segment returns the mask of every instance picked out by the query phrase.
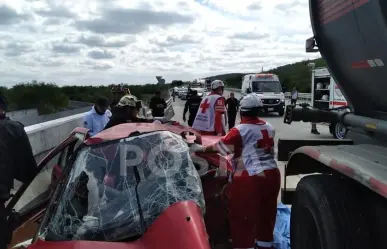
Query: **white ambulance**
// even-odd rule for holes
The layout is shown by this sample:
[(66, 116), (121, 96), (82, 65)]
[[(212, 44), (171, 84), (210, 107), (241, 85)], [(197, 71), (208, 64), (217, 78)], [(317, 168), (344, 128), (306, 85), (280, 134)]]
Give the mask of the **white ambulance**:
[(311, 91), (312, 89), (311, 98), (311, 106), (318, 109), (332, 109), (345, 106), (348, 106), (347, 100), (346, 100), (339, 87), (331, 76), (327, 68), (317, 68), (312, 71), (312, 80)]
[(285, 98), (281, 84), (279, 78), (276, 74), (266, 73), (261, 73), (259, 74), (249, 74), (244, 76), (242, 81), (241, 92), (243, 96), (247, 94), (248, 90), (257, 94), (261, 98), (264, 105), (264, 112), (278, 112), (280, 116), (283, 116), (285, 108)]
[[(328, 69), (324, 67), (312, 70), (311, 95), (311, 106), (317, 109), (337, 111), (345, 111), (349, 105), (342, 92), (339, 85), (336, 84), (335, 80), (331, 76)], [(340, 139), (344, 139), (347, 133), (347, 128), (343, 126), (339, 123), (330, 123), (329, 126), (330, 132), (335, 138)]]

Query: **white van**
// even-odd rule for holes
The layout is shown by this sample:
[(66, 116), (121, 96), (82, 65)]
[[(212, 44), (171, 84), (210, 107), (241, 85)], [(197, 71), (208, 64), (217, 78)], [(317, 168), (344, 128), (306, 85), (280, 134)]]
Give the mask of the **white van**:
[(281, 84), (278, 76), (274, 74), (269, 74), (271, 73), (266, 74), (260, 73), (262, 74), (249, 74), (244, 76), (242, 81), (241, 92), (244, 97), (248, 92), (248, 88), (252, 92), (257, 94), (261, 99), (263, 103), (265, 112), (278, 112), (280, 116), (283, 116), (285, 108), (285, 98)]

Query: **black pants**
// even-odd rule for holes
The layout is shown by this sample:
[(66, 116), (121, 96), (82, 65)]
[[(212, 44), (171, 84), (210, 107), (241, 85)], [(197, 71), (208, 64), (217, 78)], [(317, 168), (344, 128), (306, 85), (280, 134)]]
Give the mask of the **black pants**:
[(233, 128), (235, 125), (236, 118), (237, 112), (235, 111), (230, 112), (229, 110), (228, 115), (228, 119), (229, 129)]
[(9, 234), (7, 226), (8, 226), (6, 220), (6, 214), (5, 210), (4, 203), (0, 203), (0, 249), (7, 249), (9, 241), (7, 240), (9, 240), (8, 236)]
[(291, 99), (291, 105), (296, 105), (297, 99)]
[(192, 117), (191, 115), (188, 120), (188, 124), (191, 128), (193, 124), (195, 119), (195, 116)]

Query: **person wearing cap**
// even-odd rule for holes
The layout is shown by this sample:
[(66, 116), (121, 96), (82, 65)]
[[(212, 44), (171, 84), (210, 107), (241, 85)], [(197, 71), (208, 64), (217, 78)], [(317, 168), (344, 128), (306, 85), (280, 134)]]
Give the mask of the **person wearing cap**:
[(216, 135), (220, 136), (225, 135), (226, 129), (227, 118), (225, 114), (225, 98), (222, 96), (224, 91), (224, 83), (220, 80), (214, 80), (211, 85), (212, 92), (208, 95), (204, 97), (200, 104), (199, 109), (193, 123), (192, 128), (198, 130), (201, 134), (206, 135)]
[(183, 113), (183, 121), (186, 122), (186, 114), (189, 109), (189, 113), (188, 124), (191, 128), (198, 111), (202, 98), (199, 96), (198, 95), (196, 90), (192, 90), (191, 93), (191, 95), (188, 99), (185, 104), (185, 107)]
[(112, 115), (110, 111), (108, 111), (109, 104), (109, 100), (104, 97), (100, 97), (96, 100), (95, 104), (89, 112), (87, 112), (84, 118), (84, 124), (83, 124), (85, 128), (89, 129), (90, 135), (93, 136), (103, 130)]
[(115, 112), (115, 109), (119, 101), (122, 97), (126, 95), (130, 95), (131, 94), (129, 88), (124, 88), (123, 85), (113, 85), (112, 89), (111, 90), (112, 95), (113, 99), (110, 104), (110, 109), (112, 113)]
[(0, 178), (0, 249), (6, 249), (8, 244), (11, 242), (13, 229), (9, 227), (12, 225), (7, 223), (7, 219), (8, 215), (5, 209), (5, 204), (10, 197), (10, 192), (13, 187), (14, 179), (24, 183), (32, 181), (38, 172), (37, 164), (36, 163), (28, 136), (24, 129), (24, 125), (19, 122), (11, 120), (6, 116), (7, 103), (4, 97), (0, 96), (0, 169), (1, 173)]
[(117, 105), (116, 112), (114, 112), (108, 123), (106, 125), (104, 129), (104, 130), (113, 127), (113, 126), (125, 123), (135, 123), (142, 122), (147, 123), (154, 122), (154, 120), (152, 119), (146, 119), (138, 117), (139, 112), (142, 107), (141, 101), (137, 99), (134, 95), (126, 95), (122, 97)]
[(249, 94), (240, 101), (240, 109), (241, 123), (230, 130), (225, 137), (221, 138), (218, 142), (212, 145), (206, 146), (195, 144), (191, 145), (190, 152), (217, 152), (225, 155), (230, 154), (234, 154), (232, 159), (233, 171), (230, 178), (231, 184), (229, 184), (226, 190), (230, 195), (229, 207), (230, 211), (229, 215), (230, 231), (232, 240), (233, 248), (247, 248), (274, 249), (273, 244), (273, 234), (276, 217), (277, 205), (277, 199), (280, 188), (280, 172), (274, 158), (274, 141), (275, 131), (271, 124), (258, 117), (259, 110), (263, 107), (261, 99), (255, 94)]

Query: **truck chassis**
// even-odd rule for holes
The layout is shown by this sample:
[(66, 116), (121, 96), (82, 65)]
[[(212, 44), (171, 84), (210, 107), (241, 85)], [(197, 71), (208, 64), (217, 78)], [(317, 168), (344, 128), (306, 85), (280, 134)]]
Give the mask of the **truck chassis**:
[[(278, 139), (278, 161), (287, 161), (285, 168), (284, 181), (284, 188), (282, 188), (282, 200), (284, 204), (292, 205), (291, 209), (291, 249), (323, 248), (335, 249), (386, 248), (387, 238), (382, 233), (387, 224), (387, 182), (383, 180), (387, 178), (387, 148), (368, 144), (354, 145), (352, 141), (347, 139), (339, 140), (335, 139), (329, 140), (300, 140)], [(296, 189), (287, 188), (287, 176), (305, 175), (297, 185)]]

